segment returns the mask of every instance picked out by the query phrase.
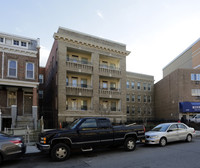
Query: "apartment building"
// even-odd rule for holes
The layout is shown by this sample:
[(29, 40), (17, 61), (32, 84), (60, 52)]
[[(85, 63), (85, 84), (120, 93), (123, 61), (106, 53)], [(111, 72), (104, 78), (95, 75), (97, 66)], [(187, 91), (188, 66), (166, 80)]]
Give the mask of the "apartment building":
[(114, 122), (123, 122), (127, 120), (126, 115), (126, 57), (130, 52), (126, 50), (126, 45), (116, 42), (97, 37), (60, 27), (54, 35), (54, 41), (52, 49), (46, 65), (45, 74), (45, 108), (46, 113), (48, 120), (46, 125), (56, 127), (59, 123), (70, 122), (77, 118), (90, 116), (95, 117), (103, 116), (108, 117)]
[(13, 128), (26, 127), (27, 125), (31, 128), (36, 128), (37, 124), (37, 117), (38, 105), (37, 96), (38, 78), (39, 56), (39, 49), (40, 51), (39, 43), (39, 39), (35, 39), (4, 33), (0, 33), (0, 109), (1, 113), (0, 128), (2, 130), (5, 128)]
[(200, 98), (199, 100), (200, 94), (200, 38), (191, 45), (179, 55), (163, 69), (163, 79), (156, 83), (154, 87), (155, 91), (155, 114), (157, 119), (170, 120), (178, 120), (182, 117), (188, 120), (195, 114), (200, 112)]
[(127, 75), (126, 86), (127, 93), (126, 97), (127, 105), (126, 111), (127, 109), (127, 120), (130, 121), (145, 121), (154, 119), (154, 110), (153, 112), (154, 106), (154, 77), (149, 75), (135, 73), (131, 72), (127, 72), (126, 77)]

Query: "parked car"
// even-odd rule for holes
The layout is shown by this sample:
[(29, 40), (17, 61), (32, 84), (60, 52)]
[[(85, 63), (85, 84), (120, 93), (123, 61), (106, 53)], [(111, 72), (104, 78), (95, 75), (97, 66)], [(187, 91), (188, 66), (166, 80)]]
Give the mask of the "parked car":
[(184, 140), (191, 143), (193, 136), (194, 138), (195, 132), (194, 128), (189, 127), (183, 123), (162, 123), (164, 124), (160, 124), (152, 129), (151, 131), (145, 133), (145, 139), (146, 144), (159, 144), (160, 146), (164, 146), (169, 142)]
[(5, 160), (11, 159), (22, 156), (26, 151), (26, 145), (24, 143), (24, 139), (21, 137), (15, 136), (11, 136), (4, 133), (0, 132), (0, 163)]
[(70, 155), (72, 149), (80, 149), (84, 152), (91, 151), (95, 148), (99, 147), (122, 146), (128, 151), (133, 151), (136, 147), (136, 140), (145, 140), (145, 129), (143, 125), (130, 125), (112, 126), (110, 120), (106, 118), (82, 118), (76, 120), (70, 125), (65, 129), (53, 130), (41, 133), (39, 136), (39, 141), (37, 144), (38, 149), (42, 151), (46, 151), (50, 153), (51, 158), (56, 161), (62, 161), (68, 159)]
[(192, 122), (196, 123), (200, 123), (200, 114), (196, 114), (196, 115), (192, 117), (189, 121)]

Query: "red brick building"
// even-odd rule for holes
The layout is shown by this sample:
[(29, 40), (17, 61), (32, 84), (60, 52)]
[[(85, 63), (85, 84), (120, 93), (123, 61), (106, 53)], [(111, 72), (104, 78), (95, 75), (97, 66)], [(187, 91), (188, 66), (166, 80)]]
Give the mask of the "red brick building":
[(39, 84), (38, 80), (39, 60), (39, 39), (33, 39), (9, 34), (5, 33), (0, 33), (0, 109), (2, 118), (0, 122), (0, 127), (2, 130), (6, 127), (7, 128), (13, 128), (26, 127), (27, 125), (31, 128), (36, 128), (37, 124), (38, 102), (37, 89)]

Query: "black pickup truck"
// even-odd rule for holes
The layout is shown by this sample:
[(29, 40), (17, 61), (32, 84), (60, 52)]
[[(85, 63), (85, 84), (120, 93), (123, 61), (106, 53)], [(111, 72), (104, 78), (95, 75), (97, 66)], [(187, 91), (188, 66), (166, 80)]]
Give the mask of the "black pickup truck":
[(39, 135), (39, 141), (37, 144), (37, 148), (42, 151), (48, 151), (52, 159), (56, 161), (62, 161), (68, 159), (70, 155), (72, 149), (76, 148), (80, 149), (84, 152), (87, 151), (91, 151), (95, 148), (100, 147), (124, 146), (127, 151), (132, 151), (135, 149), (137, 140), (144, 140), (145, 136), (145, 127), (142, 125), (130, 125), (112, 126), (110, 120), (106, 118), (93, 118), (82, 118), (76, 120), (65, 129), (52, 130), (44, 132)]

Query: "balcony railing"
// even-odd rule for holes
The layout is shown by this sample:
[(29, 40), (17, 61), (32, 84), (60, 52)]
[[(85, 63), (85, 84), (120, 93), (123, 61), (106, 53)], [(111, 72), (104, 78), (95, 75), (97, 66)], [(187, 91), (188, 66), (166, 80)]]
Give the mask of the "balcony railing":
[(121, 92), (121, 90), (116, 88), (115, 89), (111, 88), (113, 89), (109, 88), (100, 88), (99, 91), (100, 97), (116, 98), (120, 98)]
[(83, 84), (76, 84), (70, 83), (66, 83), (66, 86), (69, 87), (73, 87), (78, 88), (76, 87), (81, 88), (86, 88), (91, 89), (93, 87), (91, 85)]
[(101, 74), (108, 76), (117, 77), (121, 77), (121, 69), (119, 68), (107, 66), (104, 66), (100, 65), (99, 70), (100, 74)]
[(94, 110), (90, 107), (86, 106), (76, 107), (66, 106), (66, 110), (71, 111), (89, 111)]
[(121, 71), (120, 70), (120, 68), (113, 66), (108, 66), (103, 64), (99, 64), (99, 67), (102, 68), (113, 70)]
[(88, 65), (92, 65), (93, 64), (89, 61), (83, 60), (79, 60), (68, 58), (67, 57), (66, 62), (70, 62), (82, 64)]
[(121, 111), (119, 108), (115, 107), (110, 107), (106, 108), (100, 107), (99, 110), (105, 112), (117, 112)]
[(71, 59), (67, 59), (66, 61), (67, 69), (70, 70), (77, 72), (77, 71), (81, 72), (92, 73), (93, 71), (93, 66), (91, 62), (86, 61), (82, 61), (76, 60), (76, 61)]

